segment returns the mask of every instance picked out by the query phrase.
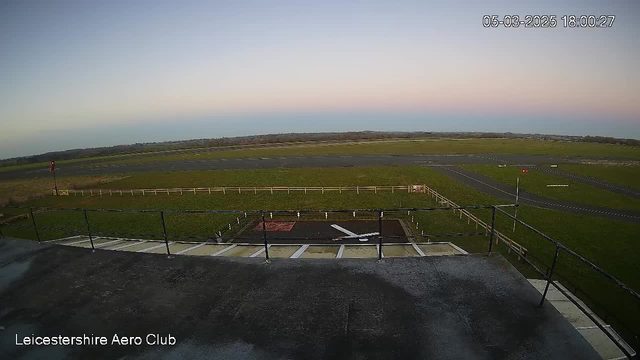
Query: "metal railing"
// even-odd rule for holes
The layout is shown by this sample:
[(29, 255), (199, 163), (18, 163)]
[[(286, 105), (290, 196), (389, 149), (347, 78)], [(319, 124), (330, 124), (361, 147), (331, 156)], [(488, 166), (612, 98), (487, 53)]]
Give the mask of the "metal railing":
[[(545, 273), (532, 263), (527, 257), (523, 257), (524, 261), (528, 263), (533, 269), (547, 281), (539, 304), (539, 308), (543, 306), (549, 287), (552, 285), (560, 292), (588, 317), (630, 360), (635, 355), (630, 352), (625, 345), (621, 342), (589, 311), (582, 304), (569, 294), (567, 290), (553, 281), (553, 277), (558, 263), (560, 254), (565, 253), (576, 259), (606, 278), (609, 281), (632, 296), (640, 308), (640, 294), (601, 268), (579, 254), (530, 225), (512, 215), (500, 208), (494, 208), (494, 218), (496, 209), (502, 214), (515, 221), (537, 234), (550, 243), (554, 245), (555, 249), (551, 266)], [(627, 327), (627, 331), (634, 332)], [(637, 334), (634, 335), (637, 340)]]
[[(165, 244), (167, 255), (171, 255), (169, 244), (169, 238), (181, 235), (169, 235), (165, 222), (165, 214), (171, 213), (194, 214), (238, 214), (237, 218), (249, 216), (258, 216), (262, 221), (262, 240), (265, 260), (269, 260), (269, 253), (270, 241), (279, 240), (292, 240), (288, 238), (269, 237), (266, 227), (267, 217), (271, 218), (273, 214), (285, 216), (289, 215), (298, 217), (302, 214), (322, 214), (326, 217), (328, 213), (372, 213), (378, 221), (378, 235), (369, 237), (377, 240), (378, 260), (383, 259), (382, 251), (385, 239), (399, 238), (396, 236), (384, 235), (383, 220), (385, 213), (431, 211), (457, 211), (476, 222), (477, 226), (482, 226), (486, 231), (475, 233), (438, 234), (423, 235), (408, 235), (404, 237), (418, 240), (438, 236), (458, 236), (487, 234), (488, 230), (489, 239), (487, 253), (492, 254), (494, 243), (504, 242), (508, 249), (517, 251), (519, 258), (532, 267), (538, 275), (547, 281), (539, 305), (543, 306), (549, 288), (551, 284), (563, 294), (605, 333), (608, 338), (629, 358), (633, 356), (624, 343), (611, 334), (599, 320), (592, 314), (564, 288), (553, 282), (553, 278), (559, 259), (560, 252), (565, 253), (582, 262), (633, 297), (640, 307), (640, 295), (634, 290), (604, 270), (569, 248), (528, 224), (505, 211), (505, 207), (518, 207), (514, 204), (470, 206), (458, 206), (433, 191), (440, 200), (447, 202), (448, 207), (368, 209), (355, 209), (295, 210), (254, 210), (250, 211), (234, 210), (161, 210), (105, 209), (38, 207), (21, 207), (13, 206), (9, 208), (27, 209), (31, 221), (31, 225), (8, 223), (0, 223), (0, 237), (2, 237), (2, 226), (16, 226), (34, 229), (37, 240), (41, 241), (40, 230), (58, 230), (65, 231), (65, 228), (38, 225), (35, 215), (38, 211), (64, 211), (83, 212), (86, 230), (72, 229), (74, 233), (87, 233), (91, 244), (91, 248), (96, 249), (93, 240), (95, 235), (106, 236), (112, 235), (121, 236), (145, 236), (163, 240)], [(495, 229), (496, 212), (501, 213), (539, 235), (555, 246), (555, 252), (551, 266), (548, 271), (543, 271), (534, 264), (535, 258), (522, 247), (513, 245), (515, 243)], [(91, 229), (89, 212), (126, 213), (152, 213), (159, 214), (159, 220), (162, 225), (162, 234), (117, 233), (111, 232), (96, 232)], [(468, 210), (491, 209), (492, 213), (490, 225), (484, 222), (473, 215)], [(326, 237), (300, 237), (295, 240), (331, 240)], [(230, 237), (226, 239), (242, 239), (238, 237)], [(219, 238), (224, 241), (224, 236)]]

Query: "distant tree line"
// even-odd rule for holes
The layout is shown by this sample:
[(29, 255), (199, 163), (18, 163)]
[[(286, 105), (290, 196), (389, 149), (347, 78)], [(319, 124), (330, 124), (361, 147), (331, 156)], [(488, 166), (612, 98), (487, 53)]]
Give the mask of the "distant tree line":
[(146, 143), (138, 143), (127, 145), (121, 145), (50, 152), (38, 155), (0, 160), (0, 166), (7, 166), (64, 160), (88, 158), (103, 156), (131, 154), (138, 154), (148, 152), (214, 147), (245, 146), (257, 146), (289, 142), (303, 143), (334, 142), (368, 140), (403, 139), (436, 138), (529, 138), (547, 140), (574, 141), (615, 144), (626, 146), (640, 146), (640, 141), (633, 139), (618, 139), (609, 137), (591, 136), (580, 137), (555, 135), (533, 134), (469, 132), (394, 132), (363, 131), (359, 132), (300, 133), (291, 133), (218, 138)]

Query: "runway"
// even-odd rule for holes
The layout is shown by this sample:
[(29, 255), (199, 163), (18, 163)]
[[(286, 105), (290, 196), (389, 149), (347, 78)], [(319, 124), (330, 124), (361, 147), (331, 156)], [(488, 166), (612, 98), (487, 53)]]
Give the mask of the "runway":
[[(500, 154), (458, 154), (444, 155), (415, 154), (411, 155), (325, 155), (307, 156), (228, 158), (158, 162), (139, 162), (127, 164), (100, 164), (105, 161), (85, 162), (74, 164), (64, 164), (57, 167), (58, 176), (100, 175), (205, 170), (292, 168), (377, 166), (414, 165), (431, 167), (486, 194), (496, 197), (511, 200), (515, 198), (515, 189), (509, 186), (457, 166), (466, 164), (483, 165), (500, 164), (527, 167), (535, 171), (543, 171), (635, 198), (640, 198), (640, 192), (624, 186), (563, 171), (542, 167), (551, 164), (579, 164), (592, 160), (619, 160), (614, 158), (567, 156)], [(550, 199), (523, 192), (521, 192), (521, 202), (528, 205), (630, 222), (640, 222), (640, 214), (628, 211), (594, 207)], [(0, 172), (0, 180), (21, 179), (31, 179), (49, 175), (48, 166), (38, 169), (25, 169), (13, 171)]]
[[(520, 190), (519, 197), (519, 203), (537, 207), (599, 217), (616, 220), (636, 223), (640, 223), (640, 213), (630, 211), (589, 206), (570, 202), (551, 199), (543, 197)], [(451, 167), (436, 167), (435, 170), (471, 187), (476, 190), (491, 196), (507, 200), (512, 202), (515, 201), (515, 195), (516, 191), (515, 187), (508, 185), (488, 177), (463, 168), (453, 166)]]
[[(473, 164), (507, 164), (525, 166), (531, 166), (547, 164), (579, 164), (587, 158), (571, 156), (527, 155), (517, 155), (507, 154), (495, 155), (465, 154), (443, 155), (416, 154), (414, 155), (336, 155), (259, 157), (210, 159), (157, 162), (136, 162), (125, 164), (102, 164), (106, 160), (87, 161), (71, 164), (58, 164), (56, 169), (59, 176), (82, 175), (106, 175), (110, 174), (205, 170), (234, 169), (302, 168), (307, 167), (342, 167), (365, 166), (420, 165), (439, 166)], [(0, 172), (0, 180), (19, 179), (25, 179), (46, 176), (49, 170), (48, 165), (41, 168), (34, 168)]]

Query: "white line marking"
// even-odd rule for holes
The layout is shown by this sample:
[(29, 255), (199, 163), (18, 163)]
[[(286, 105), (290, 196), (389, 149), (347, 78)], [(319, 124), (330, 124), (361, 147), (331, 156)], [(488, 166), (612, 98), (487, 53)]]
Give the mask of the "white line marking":
[(89, 242), (91, 240), (87, 239), (86, 240), (82, 240), (78, 241), (65, 244), (63, 244), (68, 246), (77, 244), (85, 242)]
[(74, 235), (76, 236), (71, 236), (58, 239), (51, 240), (45, 241), (43, 242), (57, 242), (61, 241), (75, 239), (73, 238), (85, 237), (85, 235)]
[(350, 236), (355, 236), (355, 237), (359, 236), (359, 235), (348, 230), (336, 224), (333, 224), (330, 226)]
[(412, 243), (412, 245), (416, 252), (422, 257), (426, 256), (424, 252), (418, 247), (416, 243)]
[(345, 247), (345, 245), (341, 245), (340, 247), (337, 255), (336, 258), (342, 258), (343, 256), (344, 251)]
[(448, 242), (449, 245), (463, 254), (467, 255), (469, 253), (467, 252), (461, 248), (454, 244), (450, 242)]
[(112, 250), (118, 250), (126, 248), (132, 246), (145, 243), (148, 241), (135, 241), (131, 244), (129, 244), (122, 246), (111, 249)]
[(290, 258), (294, 259), (298, 258), (308, 249), (309, 245), (303, 245), (293, 254), (292, 254)]
[[(576, 330), (580, 330), (595, 329), (599, 329), (599, 327), (595, 325), (591, 326), (589, 326), (575, 327)], [(608, 328), (611, 326), (608, 324), (603, 324), (602, 326), (606, 328)]]
[[(154, 250), (158, 248), (160, 248), (166, 245), (166, 244), (162, 244), (154, 246), (148, 248), (143, 249), (141, 250), (136, 251), (142, 253), (148, 252)], [(169, 243), (168, 244), (170, 245), (173, 243), (171, 242)]]
[[(541, 204), (558, 207), (580, 210), (582, 211), (599, 213), (621, 217), (624, 217), (636, 219), (640, 219), (640, 217), (613, 212), (608, 211), (604, 211), (586, 208), (559, 204), (536, 200), (520, 196), (521, 199)], [(450, 171), (457, 174), (465, 177), (501, 192), (506, 194), (510, 196), (514, 196), (516, 195), (488, 184), (480, 180), (474, 178), (465, 174), (461, 173), (451, 169), (447, 169)]]
[[(104, 243), (95, 245), (95, 247), (103, 247), (108, 246), (115, 243), (117, 243), (123, 241), (118, 239), (116, 240), (111, 241)], [(96, 240), (95, 238), (94, 241)]]
[(236, 244), (234, 244), (211, 254), (210, 256), (218, 256), (223, 253), (236, 247), (237, 246), (239, 246)]
[(188, 248), (180, 251), (174, 254), (179, 255), (185, 253), (203, 246), (207, 244), (206, 243), (202, 243)]
[[(264, 252), (265, 252), (265, 248), (263, 246), (262, 248), (253, 254), (249, 256), (251, 258), (256, 257)], [(271, 244), (269, 244), (268, 246), (267, 244), (267, 249), (271, 247)]]

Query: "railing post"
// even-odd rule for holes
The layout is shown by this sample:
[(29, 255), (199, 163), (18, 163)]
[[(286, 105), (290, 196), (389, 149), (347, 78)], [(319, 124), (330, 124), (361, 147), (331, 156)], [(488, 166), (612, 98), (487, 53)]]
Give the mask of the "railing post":
[(0, 239), (4, 239), (4, 236), (2, 232), (2, 225), (4, 224), (0, 223)]
[(40, 242), (41, 241), (40, 236), (38, 231), (37, 226), (33, 212), (33, 208), (31, 207), (28, 209), (30, 210), (30, 214), (33, 224), (36, 235), (38, 242)]
[(382, 233), (383, 229), (382, 224), (382, 212), (380, 211), (378, 211), (379, 218), (378, 219), (379, 224), (378, 247), (378, 260), (381, 260), (382, 258), (382, 243), (383, 245)]
[(544, 303), (548, 289), (552, 280), (553, 275), (557, 262), (559, 255), (559, 251), (560, 249), (558, 245), (556, 245), (556, 249), (553, 261), (547, 279), (547, 283), (540, 302), (538, 307), (542, 307)]
[(164, 212), (162, 211), (160, 212), (161, 216), (162, 225), (163, 229), (163, 233), (165, 241), (166, 248), (168, 256), (170, 256), (171, 255), (168, 243), (168, 237), (165, 223)]
[(495, 222), (496, 210), (495, 206), (492, 206), (492, 211), (491, 230), (490, 237), (488, 254), (491, 254), (492, 250), (494, 236), (495, 230)]
[(85, 208), (84, 212), (84, 216), (87, 227), (87, 229), (90, 240), (92, 251), (95, 251), (95, 247), (93, 241), (88, 218), (87, 210)]
[(263, 236), (265, 251), (265, 260), (269, 260), (268, 248), (268, 244), (267, 235), (265, 218), (264, 211), (261, 211), (262, 221), (263, 232)]

